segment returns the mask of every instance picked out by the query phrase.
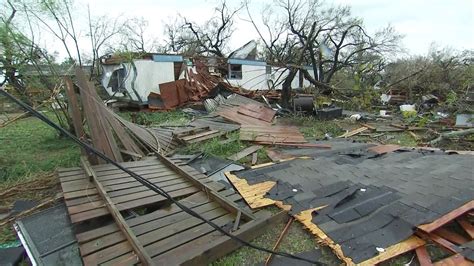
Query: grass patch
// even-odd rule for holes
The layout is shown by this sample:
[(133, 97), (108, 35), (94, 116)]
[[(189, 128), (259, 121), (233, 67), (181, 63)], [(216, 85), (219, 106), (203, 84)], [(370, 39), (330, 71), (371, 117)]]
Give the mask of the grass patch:
[[(245, 142), (240, 140), (240, 136), (238, 131), (227, 134), (227, 139), (233, 140), (224, 144), (221, 143), (222, 140), (218, 138), (214, 138), (200, 143), (194, 143), (183, 147), (176, 152), (179, 154), (194, 154), (202, 152), (206, 156), (213, 156), (222, 158), (226, 158), (237, 153), (253, 144)], [(270, 159), (267, 155), (264, 148), (257, 151), (258, 161), (257, 159), (257, 164), (265, 163), (270, 161)], [(250, 165), (252, 156), (249, 155), (239, 160), (238, 162), (246, 165)]]
[(398, 132), (400, 133), (395, 132), (393, 133), (389, 134), (395, 138), (388, 139), (386, 143), (387, 144), (395, 144), (403, 146), (411, 147), (415, 147), (417, 146), (417, 142), (409, 133), (405, 132)]
[(239, 140), (239, 132), (232, 132), (227, 135), (227, 138), (233, 140), (225, 144), (220, 144), (221, 140), (218, 138), (214, 138), (204, 142), (198, 143), (194, 143), (181, 148), (177, 153), (190, 154), (201, 152), (205, 155), (210, 155), (218, 157), (225, 158), (238, 152), (247, 147), (249, 145)]
[(295, 125), (300, 127), (300, 131), (305, 137), (310, 138), (320, 139), (324, 138), (326, 133), (332, 137), (336, 137), (344, 133), (343, 128), (339, 124), (339, 120), (319, 120), (310, 116), (306, 117), (296, 116), (291, 119)]
[[(279, 246), (278, 251), (286, 252), (291, 254), (295, 254), (311, 250), (318, 248), (322, 249), (323, 258), (317, 258), (328, 265), (338, 265), (341, 263), (332, 252), (327, 248), (319, 246), (315, 238), (306, 231), (301, 224), (294, 220), (286, 235)], [(262, 264), (267, 258), (269, 254), (265, 252), (260, 251), (247, 247), (242, 247), (210, 264), (215, 266), (219, 265), (253, 265)], [(286, 221), (267, 228), (263, 234), (251, 241), (251, 243), (268, 249), (272, 249), (275, 243), (286, 224)]]
[(160, 125), (177, 126), (182, 126), (188, 124), (191, 120), (192, 117), (181, 111), (175, 110), (170, 111), (162, 112), (123, 112), (119, 113), (122, 117), (132, 122), (142, 125), (150, 126), (154, 125), (156, 126)]
[(52, 171), (59, 167), (68, 167), (77, 166), (79, 163), (80, 150), (71, 140), (59, 137), (57, 132), (38, 119), (33, 117), (29, 117), (15, 122), (3, 128), (0, 128), (0, 140), (2, 144), (0, 147), (0, 182), (15, 182), (28, 179), (36, 175)]

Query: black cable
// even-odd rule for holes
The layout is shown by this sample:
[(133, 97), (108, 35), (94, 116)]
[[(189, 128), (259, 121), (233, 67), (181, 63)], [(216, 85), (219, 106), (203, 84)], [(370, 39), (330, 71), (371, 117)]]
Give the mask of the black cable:
[(304, 261), (317, 265), (324, 265), (319, 262), (311, 260), (283, 252), (278, 252), (267, 249), (253, 244), (239, 238), (229, 233), (216, 224), (200, 215), (193, 210), (187, 207), (176, 200), (165, 191), (151, 182), (130, 170), (125, 168), (104, 154), (88, 144), (84, 142), (68, 131), (58, 125), (42, 114), (20, 100), (17, 99), (3, 89), (0, 89), (0, 93), (10, 99), (21, 107), (64, 135), (70, 138), (85, 149), (85, 150), (94, 154), (108, 163), (110, 163), (131, 176), (146, 187), (155, 192), (163, 196), (175, 204), (181, 209), (187, 213), (201, 220), (223, 234), (240, 243), (251, 248), (276, 255)]

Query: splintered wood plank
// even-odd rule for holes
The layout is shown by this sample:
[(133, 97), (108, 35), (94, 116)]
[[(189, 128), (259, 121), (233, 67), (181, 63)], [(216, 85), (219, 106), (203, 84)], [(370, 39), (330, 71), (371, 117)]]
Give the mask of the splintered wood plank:
[(456, 253), (460, 252), (460, 248), (455, 245), (449, 241), (436, 234), (432, 233), (425, 233), (421, 231), (418, 231), (415, 233), (426, 240), (430, 240), (435, 243), (442, 248), (452, 253)]
[(431, 266), (432, 264), (430, 257), (427, 251), (425, 246), (421, 246), (415, 249), (415, 250), (417, 258), (419, 262), (420, 266)]
[(427, 224), (425, 224), (418, 226), (418, 230), (419, 229), (425, 232), (429, 233), (437, 229), (453, 220), (467, 212), (473, 209), (474, 209), (474, 200), (471, 200), (471, 201), (439, 218), (432, 222)]
[(187, 144), (190, 144), (204, 141), (210, 139), (219, 137), (224, 135), (228, 133), (223, 131), (224, 132), (219, 132), (212, 134), (201, 137), (194, 139), (186, 141)]
[(466, 243), (469, 242), (469, 239), (453, 231), (448, 230), (445, 228), (440, 228), (436, 230), (435, 229), (434, 234), (435, 234), (442, 237), (449, 241), (458, 245), (461, 245)]
[(367, 265), (375, 265), (382, 262), (412, 250), (416, 249), (421, 246), (425, 245), (425, 241), (415, 236), (411, 236), (410, 238), (399, 243), (386, 248), (384, 252), (370, 259), (358, 264), (362, 266)]
[(255, 146), (251, 146), (235, 154), (228, 157), (229, 160), (237, 161), (263, 148), (263, 146), (257, 145), (253, 145)]
[(188, 141), (202, 137), (213, 134), (218, 133), (220, 132), (217, 130), (210, 130), (208, 131), (202, 132), (198, 134), (194, 135), (186, 136), (179, 139), (181, 139), (186, 142), (187, 141)]
[(253, 209), (271, 205), (275, 204), (275, 200), (267, 198), (265, 198), (266, 193), (277, 183), (274, 181), (267, 181), (253, 185), (249, 185), (245, 179), (241, 179), (234, 175), (229, 172), (225, 174), (228, 179), (237, 190), (247, 203)]
[[(88, 124), (93, 145), (95, 148), (103, 152), (110, 158), (114, 158), (114, 154), (110, 146), (106, 143), (106, 139), (105, 133), (102, 129), (101, 123), (97, 112), (95, 103), (93, 98), (91, 97), (90, 92), (88, 81), (83, 71), (78, 67), (76, 67), (75, 71), (78, 84), (80, 91), (81, 101), (83, 106), (83, 110)], [(103, 160), (99, 160), (99, 162), (103, 162)]]
[(368, 130), (368, 128), (364, 126), (365, 127), (361, 127), (345, 133), (337, 137), (340, 138), (345, 138), (353, 136), (358, 134), (366, 130)]
[(456, 220), (458, 223), (464, 230), (469, 236), (472, 239), (470, 240), (474, 239), (474, 227), (469, 221), (467, 218), (468, 217), (461, 217)]
[[(64, 80), (66, 85), (66, 89), (65, 89), (68, 99), (68, 104), (70, 113), (74, 128), (75, 134), (79, 139), (85, 139), (86, 135), (83, 126), (82, 121), (81, 111), (79, 107), (78, 100), (77, 96), (75, 92), (73, 83), (71, 79), (65, 75)], [(86, 151), (82, 147), (81, 150), (82, 155), (86, 155)]]

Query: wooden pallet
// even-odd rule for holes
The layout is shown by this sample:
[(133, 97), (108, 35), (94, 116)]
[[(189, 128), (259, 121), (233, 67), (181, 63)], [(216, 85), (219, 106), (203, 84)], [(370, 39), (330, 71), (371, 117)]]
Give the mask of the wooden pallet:
[(201, 142), (207, 140), (225, 135), (228, 132), (210, 129), (208, 126), (204, 126), (206, 127), (202, 127), (190, 128), (173, 132), (173, 136), (180, 142), (184, 144), (189, 144)]
[[(112, 165), (91, 166), (87, 171), (80, 168), (61, 169), (59, 174), (65, 200), (73, 224), (85, 223), (92, 224), (102, 216), (100, 226), (76, 234), (81, 254), (85, 265), (113, 264), (130, 265), (138, 263), (147, 264), (172, 265), (186, 263), (205, 264), (239, 247), (239, 243), (232, 240), (201, 220), (186, 213), (177, 206), (169, 203), (166, 199), (145, 187)], [(162, 188), (183, 204), (237, 236), (246, 239), (250, 239), (256, 236), (257, 231), (263, 229), (268, 223), (285, 220), (285, 212), (273, 217), (269, 212), (263, 211), (253, 214), (248, 209), (238, 208), (236, 202), (242, 202), (241, 195), (231, 190), (226, 190), (223, 185), (210, 180), (179, 160), (171, 161), (176, 169), (156, 158), (148, 158), (142, 161), (122, 163), (122, 165), (146, 178)], [(143, 209), (151, 206), (154, 211), (129, 219), (110, 219), (112, 207), (119, 211)], [(101, 186), (113, 206), (106, 206), (107, 199), (101, 198), (100, 191)], [(100, 183), (97, 187), (89, 179), (90, 170)], [(184, 172), (192, 174), (197, 181), (189, 181)], [(144, 262), (148, 257), (151, 263)], [(140, 252), (133, 245), (138, 245)], [(197, 182), (203, 184), (201, 188)], [(103, 220), (108, 221), (105, 226)]]

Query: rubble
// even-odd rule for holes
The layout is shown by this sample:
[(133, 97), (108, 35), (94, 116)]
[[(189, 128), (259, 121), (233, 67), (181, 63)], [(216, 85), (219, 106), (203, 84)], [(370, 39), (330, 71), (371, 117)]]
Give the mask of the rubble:
[[(329, 246), (345, 264), (374, 265), (409, 251), (414, 251), (419, 261), (432, 262), (425, 248), (430, 241), (450, 252), (451, 256), (436, 263), (470, 263), (472, 259), (472, 215), (474, 195), (472, 188), (472, 156), (467, 152), (405, 148), (401, 145), (353, 142), (348, 138), (367, 137), (380, 143), (391, 133), (407, 132), (414, 138), (425, 141), (421, 135), (432, 131), (440, 137), (430, 140), (433, 144), (445, 138), (473, 133), (471, 128), (460, 131), (453, 127), (434, 128), (434, 122), (416, 123), (407, 119), (422, 119), (423, 113), (418, 113), (414, 105), (402, 105), (410, 114), (403, 117), (389, 110), (381, 110), (379, 114), (357, 112), (349, 113), (337, 107), (315, 109), (313, 96), (299, 95), (294, 98), (294, 113), (303, 113), (325, 120), (336, 119), (346, 114), (352, 122), (345, 133), (326, 141), (305, 138), (298, 127), (281, 122), (282, 107), (270, 104), (277, 94), (263, 94), (243, 91), (200, 69), (204, 67), (198, 63), (195, 69), (188, 67), (183, 78), (159, 84), (160, 93), (149, 93), (148, 108), (164, 111), (182, 107), (192, 102), (201, 104), (201, 110), (187, 109), (194, 119), (185, 126), (144, 126), (125, 120), (106, 106), (81, 69), (76, 69), (78, 95), (71, 80), (66, 78), (68, 102), (76, 136), (107, 156), (169, 194), (170, 198), (155, 192), (134, 177), (83, 149), (80, 167), (58, 170), (64, 204), (34, 216), (16, 220), (17, 231), (20, 236), (34, 235), (28, 219), (44, 222), (49, 212), (60, 210), (64, 229), (68, 234), (53, 248), (53, 253), (34, 252), (28, 256), (39, 262), (57, 262), (59, 257), (68, 256), (71, 262), (79, 261), (85, 264), (207, 264), (242, 245), (223, 233), (229, 233), (246, 241), (258, 236), (265, 228), (277, 222), (298, 220), (319, 242)], [(189, 155), (176, 154), (179, 148), (217, 139), (223, 145), (231, 142), (224, 137), (233, 132), (238, 132), (238, 141), (251, 145), (224, 159), (201, 153)], [(181, 204), (216, 224), (223, 232), (181, 209)], [(35, 239), (26, 237), (21, 241), (27, 250), (41, 250)], [(273, 163), (262, 163), (256, 152), (264, 150)], [(275, 205), (283, 210), (275, 214), (259, 208)], [(448, 226), (458, 223), (464, 231), (456, 233)], [(269, 256), (266, 263), (277, 263), (281, 258)], [(39, 205), (46, 206), (60, 199), (56, 197)], [(275, 251), (286, 231), (284, 229), (274, 246)], [(251, 156), (245, 166), (235, 162)], [(423, 100), (434, 105), (433, 96)], [(393, 93), (388, 102), (398, 99)]]

